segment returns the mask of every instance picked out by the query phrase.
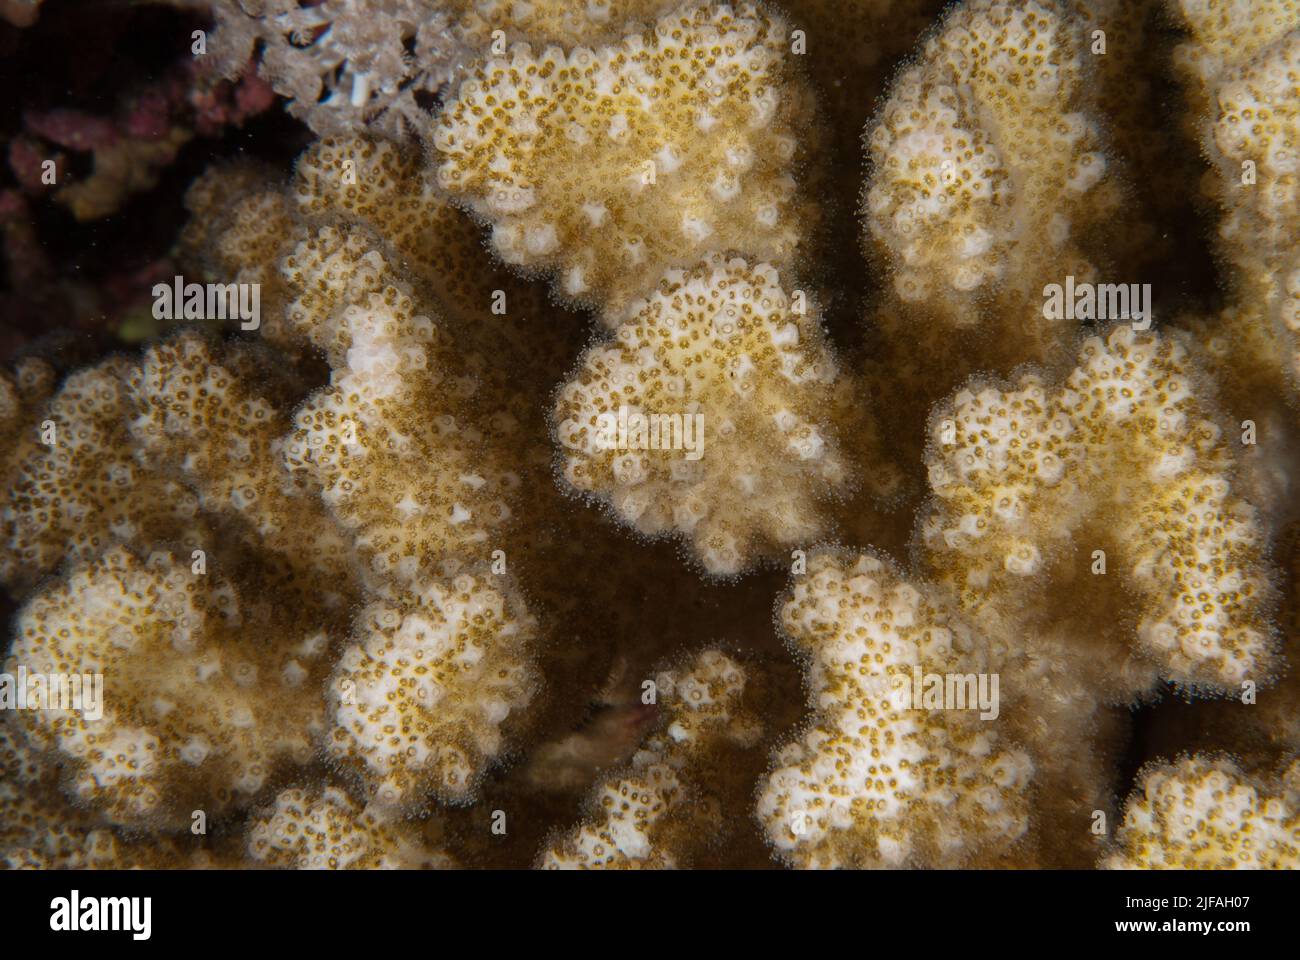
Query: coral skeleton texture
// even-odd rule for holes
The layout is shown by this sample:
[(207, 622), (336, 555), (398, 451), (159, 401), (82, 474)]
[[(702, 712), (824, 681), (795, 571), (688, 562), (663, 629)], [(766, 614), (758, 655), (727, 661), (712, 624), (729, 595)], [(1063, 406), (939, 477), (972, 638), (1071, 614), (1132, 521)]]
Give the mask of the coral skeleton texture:
[[(0, 318), (44, 317), (0, 336), (0, 610), (12, 624), (0, 649), (0, 864), (12, 869), (897, 868), (1295, 869), (1300, 861), (1300, 3), (1277, 0), (166, 0), (104, 12), (178, 59), (109, 85), (110, 115), (60, 105), (65, 53), (0, 126), (15, 187), (0, 187)], [(82, 16), (64, 1), (0, 0), (4, 36), (29, 64)]]

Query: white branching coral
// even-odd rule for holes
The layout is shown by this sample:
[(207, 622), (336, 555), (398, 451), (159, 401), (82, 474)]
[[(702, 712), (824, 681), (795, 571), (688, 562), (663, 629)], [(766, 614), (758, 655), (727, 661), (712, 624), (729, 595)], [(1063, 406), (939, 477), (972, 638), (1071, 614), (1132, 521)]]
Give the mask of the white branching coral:
[(480, 66), (440, 115), (433, 139), (439, 154), (438, 183), (492, 225), (492, 245), (505, 261), (532, 271), (558, 271), (560, 290), (569, 297), (618, 307), (651, 287), (667, 268), (686, 266), (714, 250), (735, 250), (784, 267), (807, 236), (809, 217), (797, 197), (794, 176), (800, 148), (798, 90), (790, 78), (784, 22), (767, 10), (748, 3), (733, 6), (696, 3), (657, 20), (651, 28), (631, 32), (616, 46), (534, 49), (522, 44)]
[(271, 806), (254, 817), (247, 835), (247, 853), (257, 864), (298, 869), (445, 869), (455, 866), (454, 860), (444, 852), (425, 848), (415, 827), (400, 821), (391, 821), (369, 809), (361, 807), (343, 791), (333, 786), (315, 790), (293, 788), (280, 792)]
[[(1041, 303), (1042, 284), (1071, 274), (1085, 280), (1095, 271), (1080, 243), (1097, 224), (1104, 224), (1119, 198), (1108, 178), (1108, 160), (1089, 80), (1088, 51), (1078, 23), (1051, 1), (970, 0), (955, 7), (921, 51), (919, 62), (899, 74), (881, 114), (865, 136), (872, 164), (863, 209), (867, 233), (892, 267), (894, 292), (904, 305), (921, 304), (936, 321), (952, 325), (1018, 324), (1034, 315), (1023, 306)], [(1016, 335), (1029, 336), (1036, 324), (1030, 323)]]
[(260, 48), (259, 74), (288, 102), (288, 110), (322, 136), (360, 131), (368, 125), (377, 131), (400, 137), (428, 123), (428, 108), (417, 97), (426, 93), (431, 99), (450, 78), (458, 61), (468, 55), (461, 38), (453, 33), (454, 13), (446, 3), (424, 0), (187, 0), (190, 5), (209, 7), (217, 25), (205, 51), (218, 75), (232, 79), (241, 75)]
[(1145, 769), (1126, 805), (1125, 815), (1116, 835), (1113, 852), (1103, 859), (1100, 866), (1112, 869), (1300, 869), (1300, 763), (1294, 763), (1277, 778), (1251, 777), (1230, 759), (1196, 755), (1171, 763), (1155, 764)]
[(1106, 664), (1114, 683), (1130, 696), (1151, 684), (1150, 668), (1181, 684), (1231, 691), (1244, 679), (1266, 680), (1274, 666), (1270, 623), (1272, 587), (1267, 559), (1269, 532), (1252, 507), (1233, 491), (1234, 457), (1201, 378), (1181, 340), (1119, 326), (1083, 342), (1075, 370), (1058, 386), (1028, 372), (1011, 386), (973, 383), (938, 408), (931, 421), (930, 479), (935, 501), (920, 530), (928, 563), (966, 609), (982, 619), (1013, 623), (1035, 606), (1045, 577), (1061, 567), (1120, 577), (1139, 606), (1132, 644), (1152, 666)]
[(798, 576), (780, 612), (781, 625), (797, 650), (809, 659), (807, 678), (816, 711), (806, 729), (774, 755), (774, 767), (759, 789), (757, 814), (779, 855), (800, 867), (958, 866), (1006, 852), (1027, 832), (1033, 763), (1027, 754), (1000, 737), (994, 708), (982, 717), (979, 703), (916, 703), (915, 675), (990, 675), (989, 647), (933, 587), (913, 585), (872, 554), (847, 558), (827, 549), (808, 555), (806, 572)]
[(75, 796), (119, 823), (187, 823), (193, 809), (213, 812), (249, 801), (281, 767), (309, 762), (325, 722), (324, 685), (330, 665), (328, 636), (321, 632), (297, 637), (284, 616), (265, 600), (241, 600), (231, 582), (160, 552), (142, 559), (123, 547), (113, 547), (93, 562), (77, 566), (30, 601), (19, 614), (15, 641), (4, 670), (12, 675), (79, 678), (82, 697), (65, 708), (20, 711), (25, 734), (36, 744), (57, 752)]
[(453, 579), (430, 582), (392, 602), (375, 601), (359, 614), (353, 643), (343, 652), (329, 687), (334, 724), (329, 737), (329, 752), (359, 774), (371, 797), (385, 809), (418, 809), (430, 795), (454, 802), (470, 798), (484, 769), (506, 748), (509, 734), (519, 729), (520, 715), (535, 695), (536, 675), (529, 649), (537, 627), (507, 578), (460, 575)]
[(773, 266), (714, 256), (688, 270), (670, 270), (653, 293), (615, 314), (613, 337), (596, 342), (584, 355), (576, 375), (559, 392), (555, 413), (557, 439), (565, 450), (564, 479), (576, 489), (601, 496), (624, 522), (649, 535), (676, 534), (688, 538), (696, 555), (710, 574), (733, 574), (751, 566), (760, 557), (819, 536), (825, 522), (818, 502), (845, 488), (847, 471), (826, 418), (837, 370), (816, 314), (801, 292), (787, 293)]
[(757, 718), (743, 702), (747, 679), (745, 668), (718, 650), (708, 650), (696, 656), (687, 668), (660, 672), (654, 680), (657, 700), (663, 714), (659, 730), (644, 741), (628, 766), (598, 786), (590, 799), (591, 817), (577, 827), (555, 838), (543, 853), (538, 865), (547, 869), (656, 869), (690, 867), (692, 857), (725, 827), (717, 793), (727, 779), (721, 770), (728, 754), (754, 745), (761, 733)]

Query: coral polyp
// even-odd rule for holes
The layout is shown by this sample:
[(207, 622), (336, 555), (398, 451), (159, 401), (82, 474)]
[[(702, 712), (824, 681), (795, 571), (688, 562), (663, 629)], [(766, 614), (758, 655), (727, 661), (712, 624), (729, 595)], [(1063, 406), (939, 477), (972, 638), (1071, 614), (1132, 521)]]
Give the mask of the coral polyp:
[[(122, 6), (0, 0), (1, 36), (31, 80), (0, 120), (11, 178), (0, 186), (0, 606), (11, 624), (0, 652), (0, 864), (26, 868), (539, 869), (1288, 869), (1300, 866), (1300, 500), (1300, 7), (1292, 0), (732, 0), (170, 0)], [(73, 25), (120, 41), (116, 67), (59, 48)]]

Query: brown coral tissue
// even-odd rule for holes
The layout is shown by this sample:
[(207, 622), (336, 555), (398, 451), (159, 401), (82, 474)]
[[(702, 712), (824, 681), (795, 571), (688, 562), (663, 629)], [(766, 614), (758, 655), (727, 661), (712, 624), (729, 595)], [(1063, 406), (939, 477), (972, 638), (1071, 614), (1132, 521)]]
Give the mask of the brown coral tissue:
[(10, 108), (0, 111), (0, 615), (0, 867), (102, 869), (1282, 870), (1300, 867), (1300, 195), (1300, 1), (1258, 0), (163, 0), (144, 3), (4, 0), (0, 33)]

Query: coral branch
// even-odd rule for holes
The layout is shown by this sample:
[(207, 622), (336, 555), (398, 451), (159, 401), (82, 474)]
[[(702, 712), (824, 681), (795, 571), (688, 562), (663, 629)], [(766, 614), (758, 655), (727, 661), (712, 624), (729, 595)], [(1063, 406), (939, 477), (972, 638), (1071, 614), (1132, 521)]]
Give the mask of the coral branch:
[(780, 612), (781, 623), (796, 650), (809, 659), (807, 676), (816, 712), (803, 732), (773, 755), (774, 768), (760, 786), (756, 812), (780, 856), (802, 867), (956, 866), (996, 856), (1012, 848), (1029, 827), (1028, 789), (1035, 767), (1026, 753), (1004, 743), (994, 726), (972, 710), (928, 709), (913, 701), (913, 674), (980, 673), (990, 670), (989, 647), (933, 589), (915, 587), (874, 556), (844, 557), (820, 550), (807, 558), (807, 572), (797, 579)]

